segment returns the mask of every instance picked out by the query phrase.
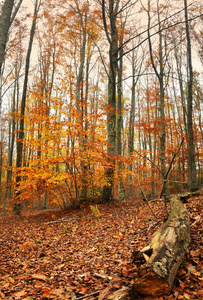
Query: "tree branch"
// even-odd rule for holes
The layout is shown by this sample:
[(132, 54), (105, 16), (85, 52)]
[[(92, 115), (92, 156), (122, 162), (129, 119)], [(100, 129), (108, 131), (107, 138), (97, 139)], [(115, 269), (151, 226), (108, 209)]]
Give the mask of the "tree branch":
[(159, 198), (161, 198), (163, 194), (163, 192), (165, 189), (166, 184), (167, 182), (167, 178), (170, 173), (172, 169), (173, 164), (175, 159), (178, 154), (179, 153), (184, 141), (184, 138), (183, 138), (177, 150), (174, 154), (172, 159), (170, 163), (167, 171), (165, 175), (164, 176), (164, 180), (160, 194)]

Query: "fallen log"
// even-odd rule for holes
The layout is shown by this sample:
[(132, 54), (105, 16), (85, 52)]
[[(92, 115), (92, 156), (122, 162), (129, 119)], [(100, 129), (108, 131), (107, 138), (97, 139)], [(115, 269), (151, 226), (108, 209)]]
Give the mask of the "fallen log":
[[(169, 294), (171, 290), (177, 272), (184, 259), (187, 248), (190, 242), (190, 222), (188, 212), (180, 200), (180, 195), (172, 195), (170, 199), (171, 212), (166, 222), (156, 231), (154, 233), (142, 250), (133, 252), (133, 260), (138, 268), (138, 277), (131, 281), (132, 285), (124, 290), (112, 293), (105, 298), (105, 300), (112, 299), (110, 300), (124, 299), (136, 299), (137, 296), (148, 297), (147, 299), (157, 299), (157, 297)], [(102, 295), (98, 300), (103, 300)]]

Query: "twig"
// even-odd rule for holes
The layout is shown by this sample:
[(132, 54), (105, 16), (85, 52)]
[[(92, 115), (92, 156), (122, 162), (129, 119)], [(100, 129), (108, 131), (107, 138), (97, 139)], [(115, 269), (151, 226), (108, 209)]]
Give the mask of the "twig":
[(67, 219), (65, 217), (57, 220), (47, 222), (44, 224), (52, 224), (56, 223), (69, 222), (74, 221), (82, 218), (80, 217), (71, 218)]
[(172, 159), (170, 163), (167, 171), (165, 175), (164, 176), (164, 180), (160, 194), (159, 198), (162, 198), (163, 192), (164, 192), (167, 181), (167, 178), (171, 171), (173, 166), (174, 161), (180, 150), (184, 141), (184, 138), (183, 138), (177, 150), (174, 154)]
[(76, 298), (74, 299), (76, 300), (80, 300), (93, 296), (95, 296), (101, 293), (103, 290), (99, 290), (99, 291), (94, 292), (90, 294), (86, 295)]
[(149, 161), (159, 172), (163, 175), (163, 174), (161, 170), (150, 158), (145, 155), (140, 154), (138, 151), (133, 148), (133, 150), (132, 148), (133, 152), (137, 153), (140, 157), (145, 159)]
[[(157, 217), (152, 208), (146, 195), (143, 189), (142, 188), (141, 183), (140, 185), (140, 181), (137, 175), (137, 179), (139, 187), (143, 196), (145, 201), (146, 201), (149, 208), (155, 218), (157, 219)], [(129, 156), (130, 159), (132, 163), (132, 167), (133, 167), (135, 173), (135, 170), (133, 162), (131, 157)]]
[(159, 224), (159, 222), (155, 222), (148, 227), (143, 230), (135, 235), (134, 238), (137, 238), (137, 236), (141, 235), (145, 232), (150, 230), (150, 229), (158, 224)]

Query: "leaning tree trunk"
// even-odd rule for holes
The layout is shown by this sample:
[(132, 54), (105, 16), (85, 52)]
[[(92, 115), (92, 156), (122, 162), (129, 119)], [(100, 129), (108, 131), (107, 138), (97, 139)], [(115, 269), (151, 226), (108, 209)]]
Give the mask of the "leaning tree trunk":
[(184, 206), (180, 200), (180, 196), (174, 196), (176, 195), (170, 197), (171, 213), (168, 219), (153, 235), (141, 251), (133, 251), (133, 259), (138, 265), (139, 276), (133, 281), (130, 287), (113, 292), (104, 291), (99, 297), (99, 300), (127, 300), (136, 299), (136, 295), (146, 296), (156, 299), (157, 297), (169, 294), (172, 288), (175, 277), (178, 270), (185, 257), (185, 253), (190, 242), (190, 222), (188, 213)]

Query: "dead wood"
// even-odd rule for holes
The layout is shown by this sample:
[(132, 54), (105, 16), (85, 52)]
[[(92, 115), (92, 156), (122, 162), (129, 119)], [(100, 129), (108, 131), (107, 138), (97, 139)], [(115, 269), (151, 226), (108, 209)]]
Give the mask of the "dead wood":
[(106, 298), (99, 297), (99, 300), (121, 300), (136, 299), (137, 296), (150, 297), (147, 299), (157, 299), (157, 297), (169, 294), (171, 290), (177, 272), (184, 259), (187, 248), (190, 242), (190, 222), (188, 212), (180, 200), (181, 195), (174, 195), (170, 197), (171, 212), (167, 221), (156, 231), (154, 233), (141, 251), (133, 251), (133, 259), (138, 268), (138, 277), (132, 281), (132, 285), (125, 289), (120, 289), (119, 291), (113, 292), (107, 286), (106, 294), (103, 292)]
[(129, 291), (130, 291), (128, 287), (123, 287), (122, 284), (122, 279), (118, 277), (111, 281), (106, 289), (101, 292), (98, 298), (98, 300), (131, 300), (131, 297)]

